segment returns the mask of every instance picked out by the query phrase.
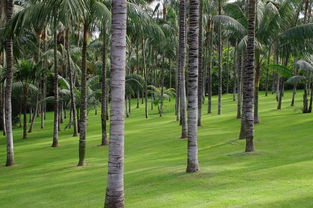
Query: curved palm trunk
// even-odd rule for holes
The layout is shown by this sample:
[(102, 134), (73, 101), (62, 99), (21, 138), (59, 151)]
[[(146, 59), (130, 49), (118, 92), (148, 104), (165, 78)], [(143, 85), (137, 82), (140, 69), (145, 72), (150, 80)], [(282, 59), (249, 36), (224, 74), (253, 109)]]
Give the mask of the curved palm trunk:
[(187, 172), (190, 173), (199, 171), (198, 156), (197, 133), (198, 132), (197, 125), (198, 97), (197, 99), (198, 93), (198, 75), (199, 61), (198, 57), (199, 53), (199, 8), (199, 0), (190, 0), (190, 8), (189, 13), (190, 11), (189, 29), (188, 38), (189, 50), (188, 79), (188, 89), (187, 93), (188, 99), (188, 149)]
[(76, 98), (74, 92), (74, 74), (72, 70), (70, 59), (70, 55), (69, 38), (69, 29), (67, 29), (66, 34), (66, 42), (65, 40), (67, 55), (67, 65), (69, 74), (70, 88), (71, 106), (72, 119), (70, 119), (70, 123), (71, 121), (73, 125), (73, 135), (74, 137), (78, 136), (78, 128), (77, 115), (76, 102)]
[(57, 17), (54, 17), (54, 123), (53, 136), (53, 140), (52, 147), (57, 147), (58, 145), (58, 140), (59, 122), (59, 101), (58, 82), (58, 68), (57, 49)]
[(179, 61), (178, 62), (178, 73), (179, 85), (178, 90), (179, 94), (180, 114), (181, 119), (180, 120), (182, 127), (181, 138), (187, 138), (188, 131), (187, 120), (186, 113), (187, 115), (186, 102), (186, 94), (185, 77), (185, 73), (186, 45), (186, 4), (185, 0), (180, 0), (179, 17), (179, 42), (178, 57)]
[(245, 151), (250, 152), (254, 151), (254, 145), (253, 141), (254, 137), (254, 92), (254, 70), (255, 48), (254, 44), (255, 38), (255, 22), (256, 4), (256, 0), (249, 0), (248, 7), (249, 18), (248, 23), (248, 31), (247, 52), (246, 61), (244, 71), (243, 82), (244, 86), (243, 101), (244, 116), (246, 139), (246, 147)]
[[(218, 28), (218, 115), (221, 115), (222, 96), (223, 92), (223, 79), (222, 74), (223, 70), (222, 65), (222, 55), (223, 51), (222, 40), (222, 32), (221, 25), (219, 25)], [(222, 12), (222, 4), (221, 0), (218, 0), (218, 12), (220, 16)]]
[(89, 25), (87, 22), (84, 26), (83, 46), (82, 51), (82, 62), (81, 83), (81, 95), (80, 116), (80, 126), (79, 147), (79, 159), (78, 166), (83, 166), (85, 162), (86, 143), (87, 123), (87, 68), (86, 63), (87, 59), (86, 55), (87, 51), (87, 45), (88, 37)]
[(107, 108), (106, 100), (107, 102), (106, 77), (106, 28), (107, 27), (103, 26), (103, 32), (102, 30), (103, 36), (102, 63), (102, 77), (101, 88), (102, 92), (101, 97), (101, 116), (102, 134), (102, 138), (101, 145), (108, 145), (107, 132), (107, 124), (106, 126), (107, 117), (106, 113), (107, 111), (106, 106)]
[[(11, 102), (12, 94), (13, 72), (13, 42), (12, 38), (10, 38), (6, 40), (6, 54), (7, 68), (6, 77), (5, 98), (5, 123), (7, 143), (7, 155), (6, 166), (12, 166), (14, 163), (14, 147), (13, 142), (12, 121), (12, 106)], [(13, 15), (13, 9), (14, 5), (13, 0), (8, 0), (7, 3), (7, 20), (11, 19)]]
[(111, 104), (110, 137), (109, 151), (108, 172), (108, 178), (105, 202), (104, 208), (124, 208), (124, 114), (125, 82), (126, 48), (126, 30), (127, 8), (127, 0), (114, 0), (112, 3), (112, 35), (111, 58), (111, 97), (112, 99)]
[(199, 0), (200, 5), (199, 10), (199, 49), (198, 47), (199, 53), (198, 58), (199, 62), (198, 75), (198, 126), (201, 126), (202, 111), (203, 95), (203, 56), (202, 52), (203, 52), (202, 44), (203, 46), (203, 39), (202, 35), (203, 33), (202, 20), (203, 0)]

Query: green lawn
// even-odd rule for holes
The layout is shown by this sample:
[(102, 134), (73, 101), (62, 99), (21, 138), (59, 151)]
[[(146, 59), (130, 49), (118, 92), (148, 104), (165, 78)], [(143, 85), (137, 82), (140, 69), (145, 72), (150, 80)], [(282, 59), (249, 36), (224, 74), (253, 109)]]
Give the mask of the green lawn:
[[(291, 95), (288, 91), (285, 96), (282, 111), (277, 111), (274, 96), (264, 97), (264, 93), (260, 93), (260, 114), (261, 124), (256, 126), (255, 153), (249, 154), (243, 153), (245, 142), (237, 140), (239, 132), (240, 121), (235, 119), (236, 111), (236, 103), (231, 101), (231, 95), (224, 95), (223, 100), (223, 116), (217, 116), (215, 112), (211, 115), (206, 114), (207, 104), (203, 108), (203, 126), (199, 128), (199, 158), (201, 172), (194, 174), (186, 174), (186, 140), (179, 139), (180, 129), (173, 114), (174, 108), (174, 100), (166, 104), (164, 117), (160, 118), (157, 113), (156, 109), (150, 113), (150, 118), (145, 120), (143, 104), (138, 110), (133, 104), (133, 110), (130, 118), (126, 121), (125, 170), (126, 208), (211, 208), (215, 207), (270, 208), (278, 207), (285, 208), (309, 208), (313, 207), (313, 114), (301, 114), (301, 102), (302, 92), (298, 93), (296, 107), (289, 107)], [(35, 125), (34, 133), (30, 134), (28, 140), (21, 140), (22, 130), (18, 128), (14, 130), (16, 166), (8, 168), (0, 166), (0, 208), (97, 208), (103, 205), (106, 184), (107, 164), (107, 147), (97, 147), (101, 139), (100, 116), (96, 116), (90, 111), (89, 118), (87, 149), (87, 166), (79, 169), (75, 166), (78, 161), (78, 138), (72, 138), (72, 130), (64, 130), (64, 124), (60, 133), (60, 147), (54, 149), (50, 147), (52, 140), (52, 114), (48, 115), (45, 130), (39, 130), (39, 119)], [(0, 163), (5, 164), (5, 138), (1, 136), (0, 151)], [(216, 113), (216, 97), (214, 97), (213, 109)]]

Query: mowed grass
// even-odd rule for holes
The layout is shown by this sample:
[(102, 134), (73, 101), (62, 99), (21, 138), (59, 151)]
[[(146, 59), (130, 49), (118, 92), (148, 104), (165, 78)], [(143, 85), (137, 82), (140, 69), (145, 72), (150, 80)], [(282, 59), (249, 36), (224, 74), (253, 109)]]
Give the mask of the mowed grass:
[[(174, 109), (174, 100), (166, 104), (164, 117), (160, 118), (156, 109), (150, 112), (150, 119), (144, 119), (144, 105), (135, 110), (135, 101), (133, 107), (131, 117), (126, 119), (125, 156), (125, 187), (126, 207), (131, 208), (225, 208), (250, 208), (273, 208), (277, 207), (286, 208), (309, 208), (313, 206), (313, 114), (301, 114), (301, 102), (302, 92), (298, 92), (296, 107), (290, 107), (291, 92), (286, 92), (282, 110), (276, 110), (276, 103), (274, 95), (264, 98), (264, 93), (260, 93), (260, 116), (261, 124), (256, 126), (255, 139), (256, 152), (249, 154), (244, 153), (245, 142), (237, 140), (240, 127), (240, 121), (236, 119), (236, 102), (232, 101), (232, 95), (224, 95), (223, 100), (223, 115), (217, 116), (216, 96), (213, 105), (214, 113), (210, 115), (206, 114), (207, 104), (203, 108), (203, 126), (199, 128), (199, 158), (201, 172), (194, 174), (185, 174), (187, 141), (180, 139), (180, 127), (175, 120)], [(60, 135), (60, 147), (51, 149), (52, 136), (53, 114), (49, 112), (44, 131), (39, 128), (39, 118), (35, 124), (34, 133), (30, 134), (28, 140), (21, 140), (22, 129), (14, 129), (16, 165), (9, 168), (0, 166), (0, 208), (99, 208), (103, 206), (106, 184), (108, 147), (99, 147), (101, 138), (100, 115), (96, 116), (90, 111), (89, 117), (86, 160), (88, 166), (81, 168), (77, 168), (78, 156), (78, 138), (72, 137), (72, 130), (64, 130), (64, 123)], [(0, 151), (0, 163), (5, 164), (5, 138), (1, 136)]]

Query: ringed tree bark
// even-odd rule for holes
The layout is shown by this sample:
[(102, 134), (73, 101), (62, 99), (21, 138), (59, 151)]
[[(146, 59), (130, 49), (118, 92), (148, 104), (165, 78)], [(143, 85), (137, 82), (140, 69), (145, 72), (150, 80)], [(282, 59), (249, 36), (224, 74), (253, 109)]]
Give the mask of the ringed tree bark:
[(185, 76), (185, 69), (186, 47), (186, 4), (185, 0), (180, 0), (179, 21), (179, 43), (178, 60), (179, 58), (178, 65), (178, 70), (179, 86), (178, 91), (179, 89), (180, 109), (181, 123), (182, 127), (181, 138), (187, 138), (187, 133), (188, 131), (186, 113), (187, 115), (186, 108), (186, 97)]
[(203, 47), (202, 49), (203, 43), (203, 29), (202, 25), (203, 11), (203, 0), (199, 0), (200, 5), (199, 10), (199, 46), (198, 51), (199, 55), (198, 58), (199, 62), (198, 71), (198, 126), (201, 126), (202, 111), (203, 93), (203, 73), (204, 75), (203, 66)]
[(106, 38), (106, 29), (105, 25), (103, 25), (103, 29), (102, 31), (103, 35), (102, 62), (102, 78), (101, 87), (102, 92), (101, 95), (101, 111), (102, 137), (101, 145), (103, 146), (108, 145), (107, 132), (107, 127), (106, 123), (107, 119), (107, 113), (106, 115), (107, 109), (106, 110), (107, 104), (106, 105), (107, 98), (106, 79)]
[[(6, 41), (5, 46), (6, 51), (7, 71), (6, 76), (5, 97), (5, 123), (7, 143), (7, 155), (6, 166), (10, 166), (14, 165), (14, 146), (13, 142), (12, 121), (12, 95), (13, 71), (13, 42), (12, 38), (8, 38)], [(6, 3), (6, 18), (8, 22), (12, 17), (13, 15), (14, 2), (13, 0), (7, 0)], [(4, 3), (2, 0), (2, 4)]]
[(81, 86), (81, 94), (80, 115), (80, 127), (79, 148), (79, 159), (78, 166), (83, 166), (85, 162), (86, 143), (87, 123), (87, 63), (86, 65), (87, 59), (87, 46), (89, 27), (89, 23), (85, 23), (84, 26), (83, 42), (82, 55)]
[[(221, 109), (222, 105), (222, 101), (223, 85), (222, 87), (223, 82), (222, 71), (223, 73), (222, 62), (222, 55), (223, 51), (222, 38), (222, 32), (221, 25), (222, 24), (218, 25), (218, 115), (221, 115), (222, 111)], [(218, 14), (221, 15), (222, 13), (222, 4), (221, 0), (218, 0)]]
[(114, 0), (112, 3), (112, 28), (111, 63), (111, 105), (110, 112), (111, 116), (110, 125), (109, 162), (108, 160), (108, 178), (105, 201), (104, 208), (124, 208), (124, 119), (125, 85), (126, 52), (126, 39), (127, 17), (127, 0)]
[(256, 4), (257, 0), (249, 0), (248, 5), (248, 13), (249, 17), (248, 24), (248, 33), (247, 50), (246, 59), (243, 77), (244, 92), (243, 95), (244, 122), (246, 141), (246, 147), (245, 151), (250, 152), (254, 151), (254, 145), (253, 141), (254, 137), (254, 89), (255, 91), (254, 84), (254, 72), (255, 50), (255, 44), (254, 46), (255, 38), (255, 28)]
[(189, 18), (189, 29), (188, 36), (189, 52), (188, 75), (188, 88), (187, 92), (188, 102), (188, 151), (187, 168), (186, 172), (188, 173), (199, 172), (198, 153), (197, 135), (198, 131), (197, 122), (198, 100), (197, 95), (198, 97), (198, 83), (199, 53), (199, 0), (190, 0)]
[(57, 19), (58, 19), (57, 15), (55, 15), (54, 20), (54, 62), (54, 121), (53, 136), (53, 140), (52, 147), (57, 147), (58, 145), (58, 140), (59, 122), (59, 99), (58, 80), (58, 66), (57, 47)]

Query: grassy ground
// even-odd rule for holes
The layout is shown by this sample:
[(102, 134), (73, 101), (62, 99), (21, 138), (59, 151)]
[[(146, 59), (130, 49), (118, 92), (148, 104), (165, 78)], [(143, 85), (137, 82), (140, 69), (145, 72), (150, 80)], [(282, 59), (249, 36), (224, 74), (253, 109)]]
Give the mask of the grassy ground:
[[(282, 111), (277, 111), (274, 96), (264, 97), (261, 92), (260, 114), (261, 124), (256, 126), (256, 152), (251, 154), (244, 154), (244, 141), (237, 140), (240, 121), (235, 119), (236, 111), (236, 106), (229, 95), (223, 97), (223, 115), (218, 117), (215, 113), (207, 116), (205, 104), (203, 115), (203, 125), (199, 130), (199, 156), (201, 172), (194, 174), (186, 174), (186, 141), (179, 139), (180, 129), (173, 114), (174, 106), (174, 101), (166, 104), (164, 117), (160, 118), (155, 110), (151, 112), (148, 121), (144, 117), (143, 105), (138, 109), (133, 109), (131, 118), (127, 118), (126, 127), (125, 179), (126, 199), (126, 207), (133, 208), (197, 208), (218, 207), (269, 208), (280, 207), (284, 208), (307, 207), (313, 207), (313, 141), (312, 137), (313, 127), (313, 114), (302, 115), (301, 110), (300, 92), (298, 96), (297, 107), (289, 107), (291, 94), (286, 92)], [(60, 133), (60, 147), (55, 149), (50, 148), (52, 140), (52, 114), (49, 114), (45, 130), (40, 130), (38, 121), (33, 132), (27, 140), (21, 140), (22, 130), (16, 128), (14, 132), (15, 144), (16, 166), (8, 168), (0, 166), (0, 208), (67, 208), (72, 207), (91, 208), (102, 207), (105, 192), (107, 167), (107, 147), (98, 147), (101, 137), (100, 118), (90, 111), (89, 120), (87, 150), (87, 166), (82, 168), (74, 167), (78, 161), (78, 139), (71, 136), (72, 131), (63, 129)], [(5, 164), (5, 139), (1, 136), (0, 147), (0, 163)], [(216, 113), (216, 98), (214, 98), (214, 110)]]

